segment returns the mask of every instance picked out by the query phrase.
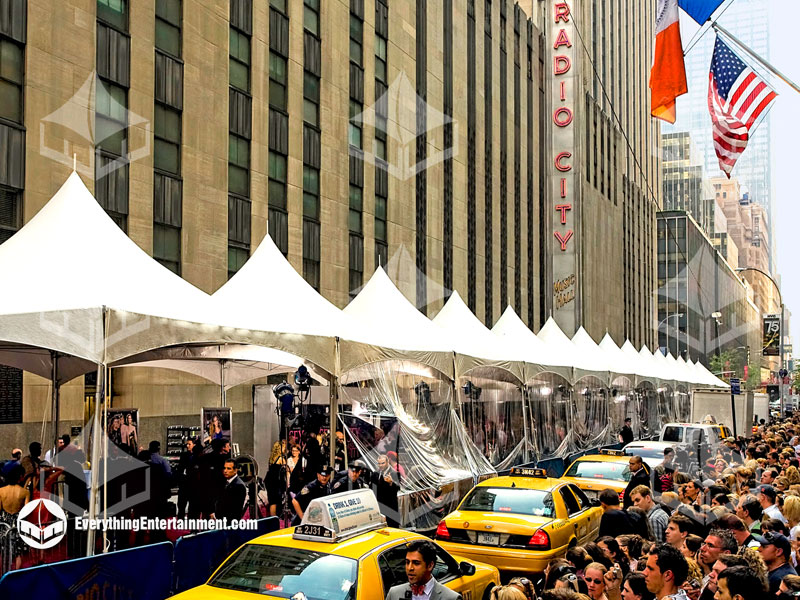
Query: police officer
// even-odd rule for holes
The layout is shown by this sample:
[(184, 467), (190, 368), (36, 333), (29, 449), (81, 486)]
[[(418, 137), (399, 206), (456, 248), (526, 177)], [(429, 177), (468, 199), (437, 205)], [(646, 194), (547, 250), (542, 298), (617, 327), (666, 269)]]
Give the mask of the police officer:
[(318, 468), (316, 480), (311, 482), (301, 489), (298, 495), (292, 501), (296, 516), (293, 522), (294, 525), (299, 524), (303, 516), (304, 512), (312, 500), (330, 495), (331, 493), (331, 476), (333, 471), (332, 467), (326, 465)]
[(360, 460), (355, 460), (349, 467), (347, 471), (339, 473), (337, 478), (332, 488), (332, 493), (340, 493), (342, 492), (369, 488), (368, 484), (362, 479), (362, 474), (366, 469), (366, 465)]

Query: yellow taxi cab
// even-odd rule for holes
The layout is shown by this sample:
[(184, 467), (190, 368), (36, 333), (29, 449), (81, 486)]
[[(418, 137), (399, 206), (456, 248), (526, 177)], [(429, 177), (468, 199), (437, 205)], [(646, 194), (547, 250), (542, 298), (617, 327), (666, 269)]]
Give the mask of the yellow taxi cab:
[[(373, 492), (367, 489), (341, 493), (314, 500), (310, 503), (299, 526), (285, 529), (261, 536), (241, 546), (216, 570), (207, 583), (174, 596), (177, 600), (224, 600), (266, 598), (283, 598), (307, 600), (372, 600), (385, 597), (392, 586), (407, 582), (405, 571), (406, 544), (417, 539), (428, 539), (416, 533), (387, 527)], [(472, 562), (451, 554), (437, 544), (437, 559), (433, 574), (440, 583), (461, 594), (464, 600), (488, 600), (491, 589), (500, 584), (498, 569), (489, 565)]]
[(591, 502), (576, 485), (559, 479), (549, 478), (543, 469), (513, 468), (508, 476), (494, 477), (481, 482), (470, 491), (455, 511), (448, 515), (439, 523), (435, 538), (447, 551), (495, 566), (502, 571), (521, 572), (541, 572), (551, 559), (563, 556), (569, 547), (589, 542), (596, 537), (602, 513), (597, 502)]
[(618, 492), (621, 496), (630, 481), (631, 475), (629, 467), (630, 456), (626, 455), (623, 450), (609, 450), (603, 449), (597, 454), (586, 455), (578, 458), (569, 466), (562, 477), (563, 480), (574, 484), (578, 487), (590, 498), (596, 498), (600, 491), (607, 488), (611, 488)]

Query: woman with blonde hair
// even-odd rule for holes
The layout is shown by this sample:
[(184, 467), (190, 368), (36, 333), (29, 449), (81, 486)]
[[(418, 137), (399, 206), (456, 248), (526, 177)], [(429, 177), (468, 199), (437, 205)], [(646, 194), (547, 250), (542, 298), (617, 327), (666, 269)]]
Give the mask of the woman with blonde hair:
[(527, 600), (525, 593), (515, 586), (510, 585), (506, 585), (493, 588), (490, 596), (490, 600)]
[(794, 466), (790, 466), (786, 468), (784, 474), (790, 485), (796, 484), (800, 484), (800, 471)]
[(790, 528), (790, 540), (793, 552), (795, 555), (800, 546), (800, 497), (792, 495), (785, 496), (782, 511), (783, 515), (786, 519)]
[(606, 581), (605, 576), (608, 570), (604, 565), (598, 562), (593, 562), (586, 566), (584, 577), (587, 586), (588, 596), (593, 600), (608, 600), (605, 591)]

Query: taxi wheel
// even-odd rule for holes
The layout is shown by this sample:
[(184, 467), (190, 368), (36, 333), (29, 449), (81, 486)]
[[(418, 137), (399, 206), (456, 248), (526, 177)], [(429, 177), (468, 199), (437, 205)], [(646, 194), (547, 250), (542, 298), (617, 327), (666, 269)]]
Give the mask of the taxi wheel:
[(490, 600), (491, 593), (494, 586), (492, 583), (485, 588), (482, 598), (482, 600)]

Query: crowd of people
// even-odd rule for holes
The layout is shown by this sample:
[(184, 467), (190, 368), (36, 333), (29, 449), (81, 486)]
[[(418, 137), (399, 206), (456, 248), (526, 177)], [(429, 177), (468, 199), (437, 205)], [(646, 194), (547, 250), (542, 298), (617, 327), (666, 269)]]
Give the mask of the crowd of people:
[(565, 557), (552, 560), (542, 576), (518, 577), (493, 590), (492, 599), (505, 600), (757, 600), (766, 596), (789, 600), (800, 597), (800, 577), (797, 573), (800, 539), (800, 414), (783, 421), (755, 426), (750, 438), (728, 438), (699, 464), (666, 447), (663, 462), (651, 471), (638, 456), (629, 457), (631, 480), (623, 494), (609, 488), (597, 494), (603, 511), (596, 540), (569, 549)]
[(333, 494), (360, 489), (372, 489), (390, 526), (399, 526), (398, 501), (403, 468), (397, 463), (397, 454), (391, 451), (377, 455), (375, 468), (371, 470), (363, 460), (354, 460), (345, 466), (346, 441), (343, 431), (337, 431), (335, 435), (334, 466), (329, 465), (327, 450), (314, 433), (308, 432), (299, 437), (292, 437), (275, 444), (272, 450), (269, 469), (264, 481), (267, 493), (270, 515), (279, 516), (294, 524), (299, 523), (306, 509), (312, 500)]

